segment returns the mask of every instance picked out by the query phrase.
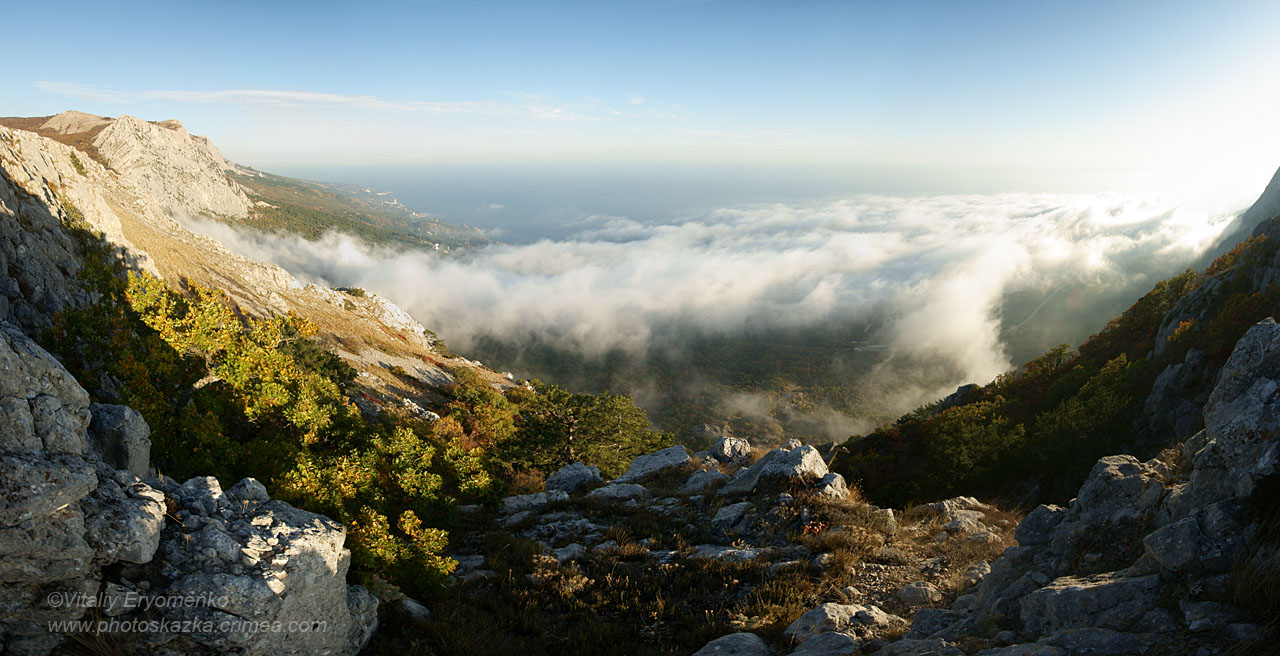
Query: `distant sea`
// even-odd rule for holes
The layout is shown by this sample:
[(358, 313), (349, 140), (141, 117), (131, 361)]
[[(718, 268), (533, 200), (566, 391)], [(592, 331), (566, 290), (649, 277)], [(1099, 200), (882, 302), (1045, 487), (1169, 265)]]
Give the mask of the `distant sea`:
[[(605, 217), (621, 217), (649, 225), (678, 221), (720, 208), (764, 204), (819, 204), (853, 194), (879, 194), (899, 196), (1017, 191), (1019, 186), (1009, 175), (993, 176), (979, 168), (965, 173), (879, 167), (721, 165), (543, 164), (470, 164), (357, 167), (295, 167), (270, 171), (320, 181), (354, 183), (392, 192), (402, 203), (452, 223), (478, 227), (498, 241), (520, 245), (543, 239), (562, 240)], [(1069, 192), (1082, 190), (1062, 188), (1042, 191)]]

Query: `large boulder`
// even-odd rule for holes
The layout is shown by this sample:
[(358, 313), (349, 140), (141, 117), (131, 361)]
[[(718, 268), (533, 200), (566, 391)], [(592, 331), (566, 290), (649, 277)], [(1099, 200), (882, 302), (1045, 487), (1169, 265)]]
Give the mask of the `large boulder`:
[(690, 461), (690, 457), (684, 446), (676, 445), (654, 453), (637, 457), (631, 464), (626, 472), (613, 481), (619, 483), (630, 483), (642, 480), (670, 467), (680, 466)]
[(95, 448), (106, 463), (117, 469), (124, 469), (139, 477), (146, 477), (148, 473), (151, 443), (150, 430), (140, 413), (126, 406), (94, 403), (90, 408), (92, 415), (89, 432)]
[(791, 449), (779, 448), (771, 451), (747, 468), (739, 471), (728, 484), (721, 488), (720, 493), (724, 495), (750, 493), (763, 481), (771, 479), (776, 480), (815, 481), (821, 479), (828, 474), (827, 466), (817, 449), (809, 445), (802, 445)]
[(771, 652), (768, 647), (760, 637), (754, 634), (743, 632), (724, 636), (713, 640), (697, 651), (693, 656), (769, 656)]
[(858, 640), (848, 634), (831, 632), (817, 634), (806, 639), (796, 650), (792, 652), (790, 656), (853, 656), (859, 653), (861, 645)]
[(588, 466), (580, 462), (575, 462), (558, 470), (547, 478), (545, 485), (547, 492), (561, 492), (570, 494), (583, 488), (598, 484), (603, 482), (598, 466)]
[(708, 450), (709, 454), (718, 461), (725, 463), (733, 463), (743, 461), (751, 457), (751, 445), (747, 439), (728, 436), (722, 436), (713, 441)]
[[(165, 588), (151, 588), (146, 594), (204, 601), (159, 609), (165, 619), (182, 622), (210, 623), (219, 630), (179, 635), (170, 642), (162, 636), (148, 635), (143, 639), (164, 641), (166, 648), (185, 654), (241, 653), (246, 654), (357, 653), (376, 626), (376, 601), (365, 589), (345, 583), (351, 553), (344, 547), (345, 527), (323, 516), (298, 509), (282, 501), (238, 502), (223, 492), (215, 479), (201, 477), (170, 488), (182, 523), (171, 523), (165, 528), (157, 565), (172, 579)], [(257, 626), (282, 626), (282, 631), (258, 631)]]
[(802, 642), (815, 635), (830, 632), (854, 632), (877, 628), (889, 627), (902, 622), (901, 618), (884, 612), (878, 607), (853, 604), (824, 603), (800, 616), (784, 632), (785, 636), (797, 642)]

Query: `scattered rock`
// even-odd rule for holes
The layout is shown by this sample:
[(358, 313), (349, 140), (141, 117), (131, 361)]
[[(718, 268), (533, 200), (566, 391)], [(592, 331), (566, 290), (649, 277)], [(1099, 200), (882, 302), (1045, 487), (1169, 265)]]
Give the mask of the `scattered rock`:
[(802, 615), (784, 630), (784, 636), (800, 643), (817, 634), (831, 632), (843, 632), (871, 627), (886, 627), (902, 620), (881, 610), (875, 606), (866, 606), (855, 604), (824, 603)]
[(921, 581), (905, 585), (896, 591), (895, 596), (900, 600), (910, 605), (923, 605), (939, 603), (943, 598), (941, 591), (931, 583)]
[(652, 496), (652, 493), (642, 485), (630, 483), (611, 483), (607, 485), (591, 491), (587, 496), (591, 498), (613, 499), (617, 500), (628, 499), (646, 498)]
[(693, 472), (677, 491), (678, 494), (686, 494), (690, 495), (701, 494), (711, 491), (729, 479), (727, 475), (715, 470), (703, 470)]
[(583, 488), (598, 484), (603, 482), (598, 467), (594, 466), (588, 466), (580, 462), (576, 462), (561, 468), (546, 479), (545, 487), (548, 492), (556, 491), (570, 494)]
[(581, 558), (585, 555), (586, 551), (585, 547), (581, 544), (577, 543), (572, 543), (563, 547), (557, 549), (553, 549), (551, 553), (555, 557), (558, 562), (563, 563)]
[(751, 444), (745, 439), (727, 436), (723, 436), (716, 439), (708, 449), (708, 453), (718, 461), (726, 463), (735, 463), (743, 461), (751, 457)]
[(770, 650), (761, 638), (751, 633), (737, 633), (724, 636), (711, 641), (693, 655), (695, 656), (770, 656)]
[(849, 498), (850, 492), (844, 478), (840, 473), (829, 472), (819, 480), (815, 489), (816, 494), (827, 499), (838, 500)]
[(501, 502), (500, 510), (503, 514), (507, 514), (540, 508), (551, 501), (561, 501), (568, 498), (567, 492), (559, 491), (550, 491), (504, 497)]
[(861, 646), (858, 640), (846, 633), (821, 633), (807, 638), (796, 650), (792, 652), (790, 656), (852, 656), (858, 654)]
[(876, 652), (875, 656), (964, 656), (964, 652), (958, 648), (940, 639), (905, 639), (890, 644)]
[(754, 507), (752, 502), (748, 501), (744, 501), (738, 503), (727, 505), (720, 508), (712, 519), (711, 522), (712, 527), (720, 531), (728, 532), (741, 521)]
[(761, 549), (749, 548), (740, 548), (717, 545), (699, 545), (694, 547), (690, 558), (738, 561), (745, 561), (754, 559), (762, 553)]
[(629, 483), (641, 480), (668, 468), (683, 465), (691, 460), (684, 446), (676, 445), (654, 453), (637, 457), (624, 474), (615, 479), (614, 483)]
[(412, 622), (417, 623), (424, 623), (430, 620), (431, 616), (430, 610), (425, 606), (419, 602), (409, 597), (406, 597), (398, 603), (398, 607), (403, 614)]

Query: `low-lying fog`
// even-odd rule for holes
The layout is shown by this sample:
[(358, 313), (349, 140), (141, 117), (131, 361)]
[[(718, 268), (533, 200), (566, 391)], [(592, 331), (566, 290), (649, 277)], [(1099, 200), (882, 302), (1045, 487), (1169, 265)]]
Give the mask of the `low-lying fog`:
[[(499, 343), (503, 354), (519, 353), (520, 344), (548, 344), (583, 357), (584, 362), (621, 353), (641, 357), (656, 351), (677, 353), (700, 340), (767, 334), (806, 334), (807, 329), (840, 335), (839, 326), (857, 327), (844, 344), (824, 343), (831, 351), (832, 377), (859, 379), (878, 394), (868, 414), (882, 417), (911, 409), (967, 382), (985, 382), (1059, 342), (1079, 343), (1158, 281), (1182, 270), (1215, 241), (1232, 216), (1208, 216), (1159, 199), (1117, 195), (1002, 194), (907, 197), (860, 195), (816, 203), (784, 203), (729, 207), (656, 221), (597, 215), (576, 218), (562, 238), (492, 246), (459, 257), (376, 247), (336, 232), (316, 241), (237, 229), (218, 223), (191, 224), (241, 254), (280, 265), (305, 282), (366, 288), (390, 298), (443, 337), (453, 350), (526, 376), (546, 372), (521, 370), (521, 361), (492, 361), (472, 349)], [(816, 430), (838, 436), (868, 428), (867, 422), (848, 416)], [(642, 404), (661, 404), (665, 397), (636, 380), (630, 389), (613, 382), (614, 391), (634, 391)], [(722, 411), (740, 411), (741, 400), (726, 391)], [(862, 354), (855, 371), (844, 353)]]

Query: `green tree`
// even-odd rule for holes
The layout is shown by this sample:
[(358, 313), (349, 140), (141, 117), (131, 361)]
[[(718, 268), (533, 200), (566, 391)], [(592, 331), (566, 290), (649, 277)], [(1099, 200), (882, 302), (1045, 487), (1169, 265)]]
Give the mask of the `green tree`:
[(605, 393), (598, 395), (573, 393), (556, 386), (533, 380), (533, 391), (520, 397), (520, 414), (516, 436), (501, 450), (504, 458), (528, 467), (549, 471), (580, 460), (598, 466), (606, 477), (621, 474), (635, 457), (670, 445), (673, 441), (671, 434), (652, 430), (644, 411), (637, 407), (629, 396)]

